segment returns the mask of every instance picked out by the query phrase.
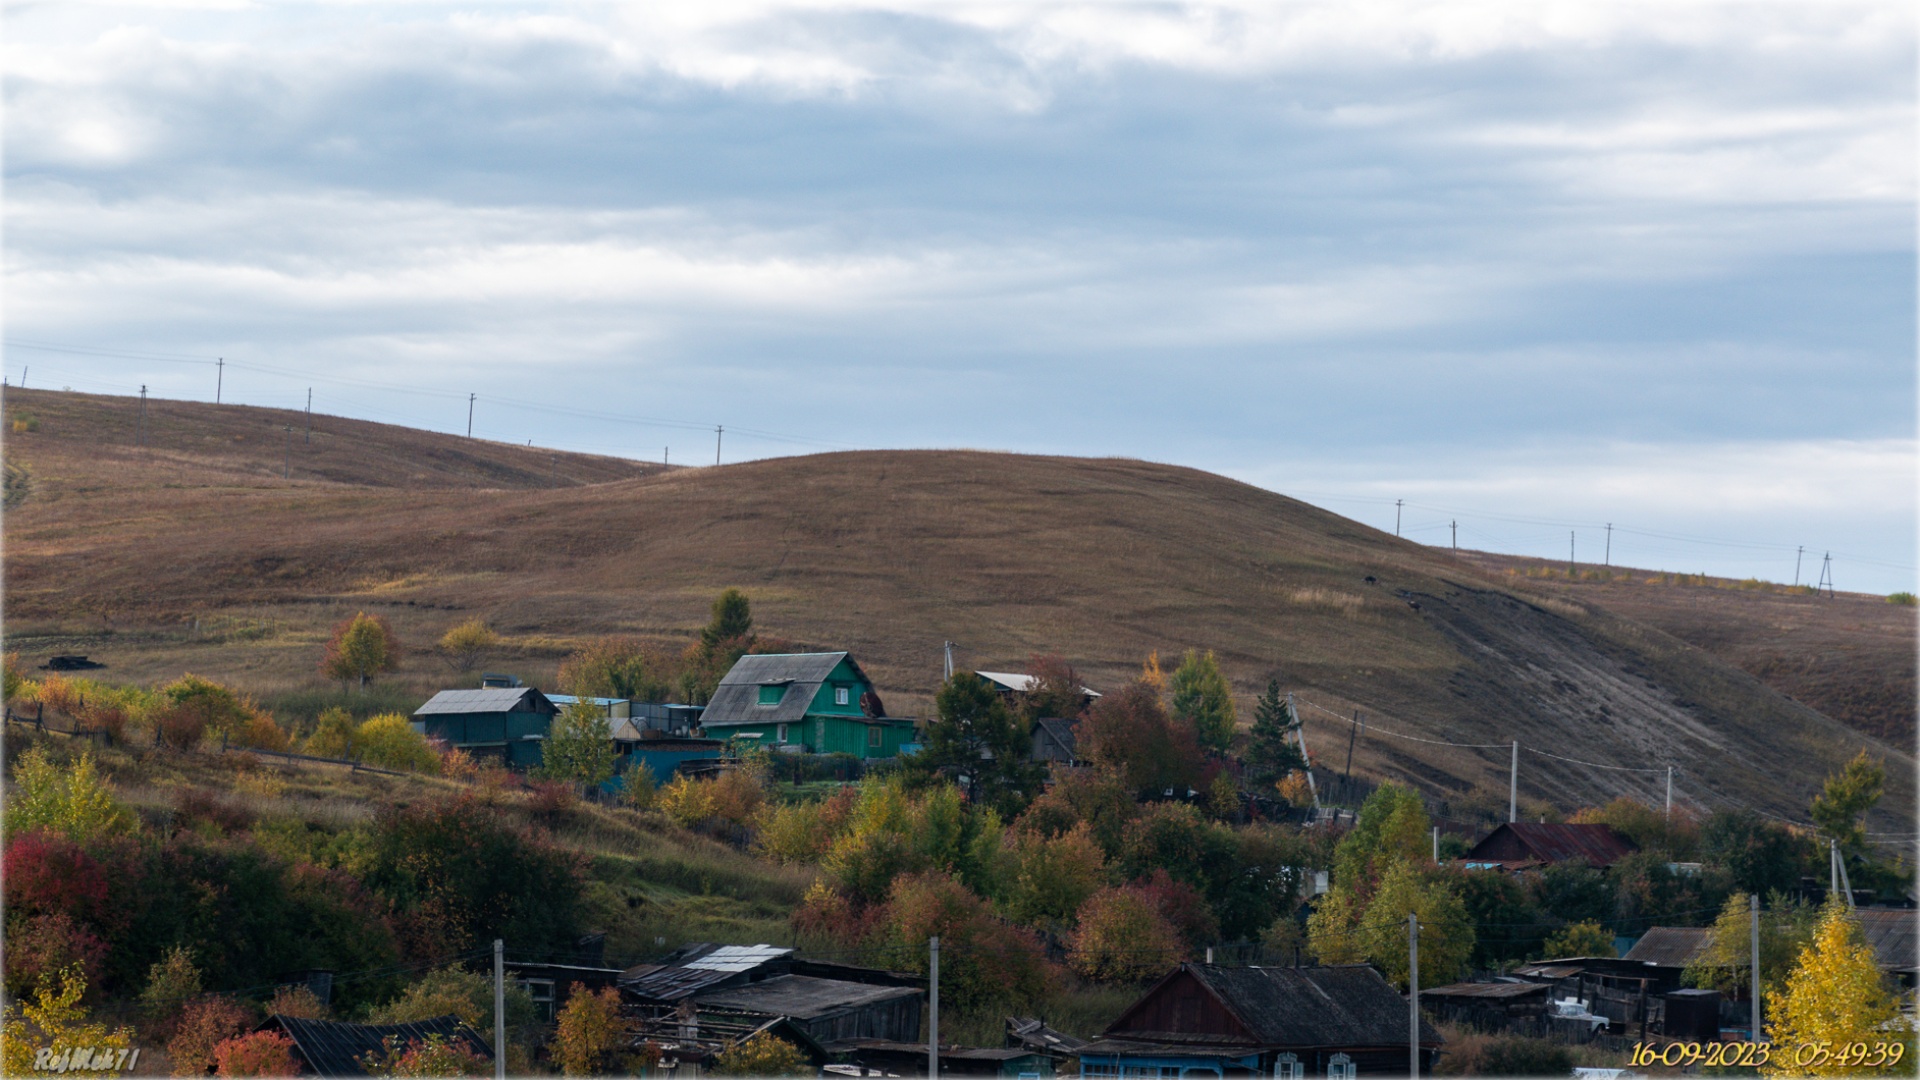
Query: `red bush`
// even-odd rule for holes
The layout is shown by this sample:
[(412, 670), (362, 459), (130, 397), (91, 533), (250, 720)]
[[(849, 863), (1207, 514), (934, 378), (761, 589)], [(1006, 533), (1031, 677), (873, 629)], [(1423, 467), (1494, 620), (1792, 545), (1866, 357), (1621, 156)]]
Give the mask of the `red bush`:
[(290, 1077), (299, 1074), (299, 1060), (294, 1056), (292, 1039), (277, 1031), (259, 1031), (225, 1039), (214, 1048), (216, 1075), (222, 1077)]
[(565, 781), (552, 780), (531, 782), (528, 803), (528, 808), (535, 817), (550, 822), (556, 821), (572, 811), (577, 802), (577, 794), (572, 784)]
[(1164, 869), (1156, 868), (1150, 877), (1133, 883), (1126, 888), (1136, 891), (1154, 907), (1190, 947), (1204, 946), (1218, 935), (1218, 923), (1212, 909), (1200, 892), (1188, 884), (1173, 879)]
[(12, 837), (6, 845), (0, 876), (4, 881), (4, 901), (11, 912), (26, 915), (61, 912), (89, 921), (98, 919), (107, 908), (108, 882), (99, 864), (79, 845), (62, 836), (32, 830)]
[(197, 822), (208, 822), (224, 833), (232, 833), (250, 828), (254, 823), (254, 816), (246, 809), (229, 804), (217, 792), (202, 788), (181, 788), (175, 794), (175, 826), (189, 826)]

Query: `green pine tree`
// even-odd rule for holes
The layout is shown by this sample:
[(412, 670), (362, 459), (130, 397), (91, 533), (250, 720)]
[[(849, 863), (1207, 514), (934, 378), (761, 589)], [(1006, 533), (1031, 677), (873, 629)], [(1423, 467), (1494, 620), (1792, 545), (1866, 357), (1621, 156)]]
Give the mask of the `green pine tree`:
[(1277, 680), (1270, 680), (1267, 690), (1257, 703), (1245, 758), (1249, 779), (1261, 787), (1267, 787), (1296, 771), (1304, 771), (1309, 767), (1300, 750), (1290, 736), (1301, 726), (1288, 701), (1281, 696)]
[(1190, 649), (1171, 679), (1173, 712), (1176, 717), (1192, 725), (1201, 744), (1206, 749), (1223, 752), (1231, 748), (1236, 719), (1229, 686), (1212, 652), (1201, 653)]

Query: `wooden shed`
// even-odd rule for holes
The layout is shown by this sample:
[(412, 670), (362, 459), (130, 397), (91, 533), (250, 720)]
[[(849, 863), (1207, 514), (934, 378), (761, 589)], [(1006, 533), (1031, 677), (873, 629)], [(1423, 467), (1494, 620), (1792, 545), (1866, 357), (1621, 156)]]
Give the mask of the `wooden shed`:
[(452, 1014), (414, 1023), (375, 1025), (289, 1017), (276, 1014), (269, 1017), (254, 1029), (278, 1031), (293, 1041), (293, 1052), (300, 1063), (302, 1074), (323, 1077), (360, 1077), (373, 1075), (364, 1065), (369, 1055), (379, 1059), (386, 1051), (388, 1038), (403, 1046), (408, 1042), (435, 1037), (460, 1043), (483, 1060), (492, 1061), (492, 1052), (481, 1035)]
[(1468, 869), (1518, 869), (1579, 860), (1596, 869), (1606, 869), (1621, 858), (1637, 850), (1636, 845), (1607, 824), (1572, 824), (1512, 822), (1501, 824), (1462, 857)]
[(535, 687), (507, 687), (440, 691), (413, 713), (413, 727), (429, 738), (442, 741), (479, 759), (492, 759), (515, 769), (536, 768), (543, 760), (542, 743), (550, 731), (557, 707)]

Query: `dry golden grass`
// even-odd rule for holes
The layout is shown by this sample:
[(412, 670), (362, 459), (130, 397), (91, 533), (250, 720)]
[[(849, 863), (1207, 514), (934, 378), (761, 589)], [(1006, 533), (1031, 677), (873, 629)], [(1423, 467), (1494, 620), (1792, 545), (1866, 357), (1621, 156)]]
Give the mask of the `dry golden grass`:
[[(72, 649), (108, 661), (112, 678), (151, 680), (192, 670), (261, 692), (310, 684), (327, 626), (362, 609), (387, 615), (407, 643), (422, 644), (475, 615), (505, 634), (513, 648), (487, 661), (547, 685), (564, 651), (594, 634), (625, 633), (684, 645), (725, 586), (749, 592), (759, 630), (807, 648), (851, 648), (897, 715), (925, 714), (941, 673), (941, 641), (957, 641), (962, 665), (1018, 668), (1032, 652), (1060, 652), (1098, 689), (1130, 678), (1147, 653), (1213, 648), (1239, 694), (1243, 719), (1269, 678), (1341, 714), (1360, 707), (1381, 727), (1466, 743), (1522, 742), (1591, 761), (1687, 768), (1677, 792), (1718, 806), (1736, 798), (1797, 817), (1824, 775), (1862, 747), (1896, 759), (1888, 806), (1910, 806), (1910, 755), (1852, 732), (1652, 627), (1576, 602), (1531, 579), (1519, 587), (1448, 553), (1412, 544), (1279, 495), (1203, 472), (1137, 461), (961, 452), (852, 452), (669, 471), (564, 487), (493, 490), (441, 481), (403, 488), (277, 479), (238, 462), (152, 460), (133, 450), (95, 448), (67, 431), (93, 429), (87, 410), (125, 409), (117, 400), (44, 395), (40, 431), (8, 440), (6, 458), (34, 476), (32, 491), (6, 518), (9, 636), (33, 655)], [(1505, 787), (1506, 755), (1363, 738), (1355, 750), (1356, 773), (1406, 780), (1442, 795)], [(1539, 760), (1522, 770), (1523, 796), (1568, 805), (1659, 794), (1631, 774), (1596, 772)], [(244, 424), (248, 409), (169, 405), (183, 441), (197, 421)], [(431, 656), (413, 655), (396, 679), (424, 694), (450, 677)], [(1347, 738), (1348, 724), (1307, 711), (1308, 739), (1323, 757)], [(467, 440), (410, 432), (423, 461), (459, 461)], [(193, 621), (235, 628), (218, 641), (192, 634)]]

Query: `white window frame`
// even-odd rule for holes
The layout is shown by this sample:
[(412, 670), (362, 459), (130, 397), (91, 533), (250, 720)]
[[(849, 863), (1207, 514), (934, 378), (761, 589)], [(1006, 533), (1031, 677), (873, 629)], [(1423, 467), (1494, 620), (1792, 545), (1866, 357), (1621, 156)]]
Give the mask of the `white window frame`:
[(1304, 1066), (1297, 1055), (1290, 1053), (1282, 1053), (1275, 1058), (1273, 1076), (1275, 1080), (1304, 1080)]
[(835, 696), (834, 700), (836, 705), (845, 706), (851, 704), (851, 688), (843, 685), (837, 685), (834, 689)]
[(1354, 1080), (1357, 1075), (1357, 1068), (1350, 1056), (1344, 1053), (1336, 1053), (1329, 1060), (1327, 1075), (1329, 1080)]
[(776, 742), (783, 744), (788, 741), (788, 724), (784, 723), (777, 724)]

